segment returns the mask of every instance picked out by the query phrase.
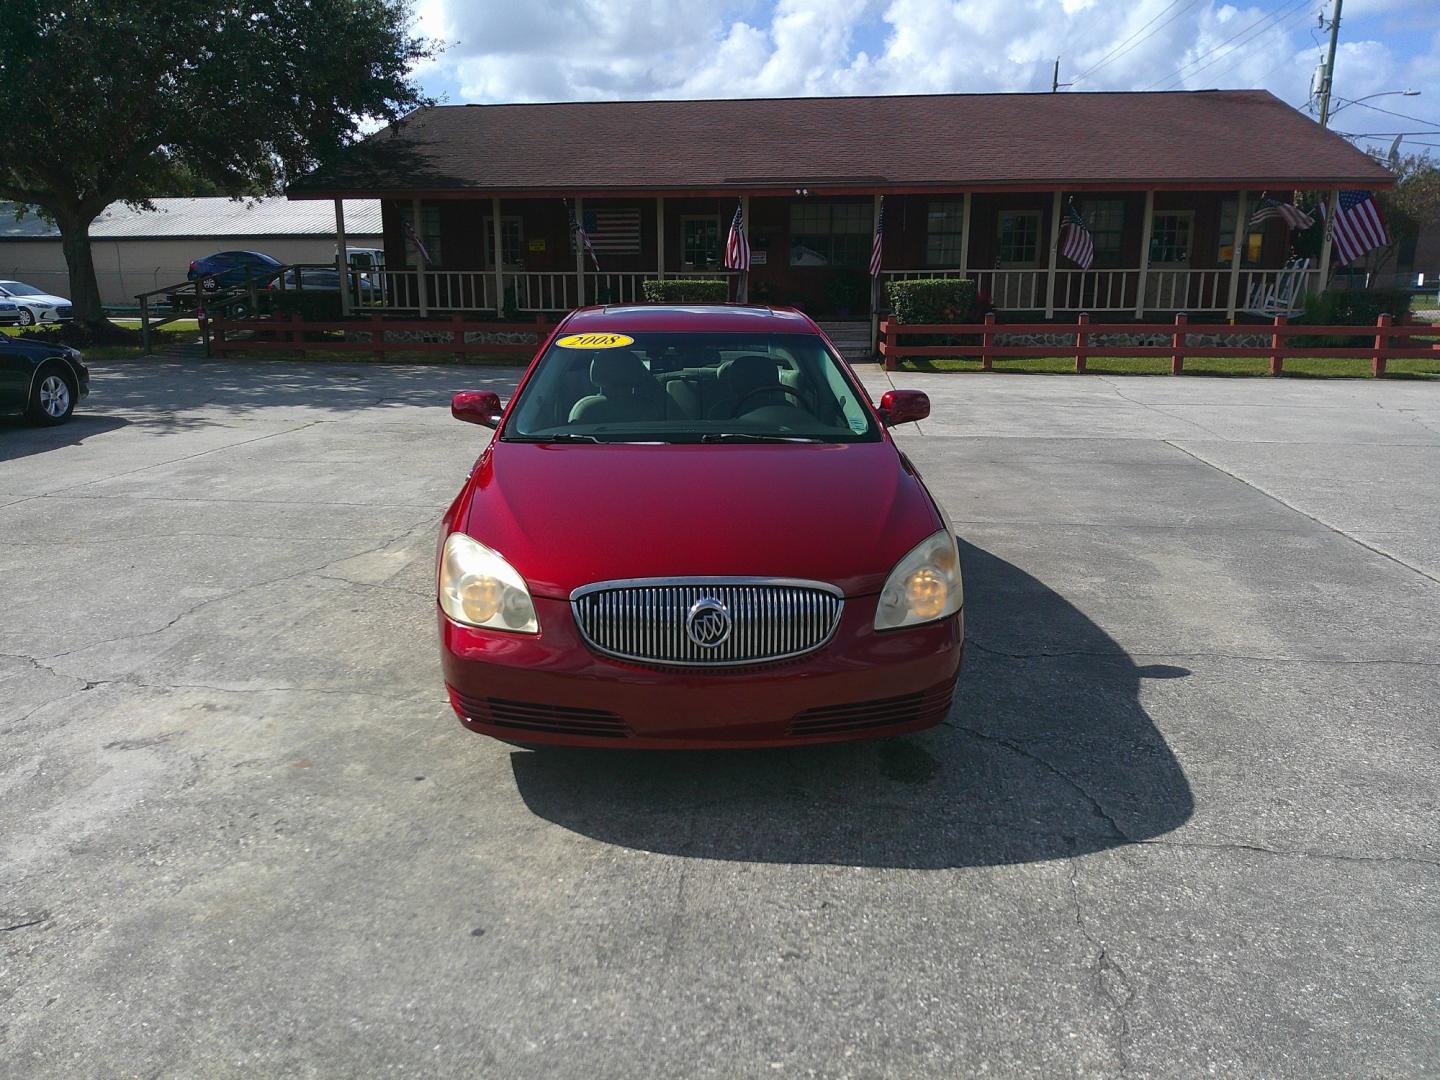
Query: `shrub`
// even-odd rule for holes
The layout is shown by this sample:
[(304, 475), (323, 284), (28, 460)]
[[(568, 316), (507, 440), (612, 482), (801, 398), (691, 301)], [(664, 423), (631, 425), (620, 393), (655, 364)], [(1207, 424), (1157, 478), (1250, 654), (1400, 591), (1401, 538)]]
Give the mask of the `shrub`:
[(892, 317), (900, 324), (929, 324), (974, 322), (977, 310), (976, 286), (972, 279), (915, 279), (890, 282), (886, 285)]
[(641, 284), (646, 301), (651, 303), (724, 302), (729, 298), (729, 282), (725, 279), (676, 279), (648, 280)]
[[(1297, 323), (1319, 326), (1374, 326), (1380, 314), (1391, 314), (1399, 323), (1409, 312), (1410, 296), (1407, 291), (1396, 289), (1332, 289), (1319, 294), (1306, 295), (1303, 314), (1295, 319)], [(1358, 347), (1371, 343), (1372, 334), (1361, 337), (1346, 335), (1307, 335), (1291, 339), (1295, 345), (1322, 347)]]

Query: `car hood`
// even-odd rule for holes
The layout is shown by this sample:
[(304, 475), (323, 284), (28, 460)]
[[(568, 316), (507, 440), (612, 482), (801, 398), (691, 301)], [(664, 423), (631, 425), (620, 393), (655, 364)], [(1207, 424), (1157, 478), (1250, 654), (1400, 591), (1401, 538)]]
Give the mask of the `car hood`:
[(23, 305), (33, 304), (43, 306), (62, 306), (71, 304), (68, 299), (49, 294), (4, 297), (0, 299), (7, 302)]
[(898, 559), (942, 524), (917, 476), (890, 443), (718, 445), (529, 444), (496, 440), (477, 463), (464, 531), (506, 557), (537, 595), (565, 599), (574, 588), (600, 581), (639, 577), (732, 576), (790, 577), (831, 582), (850, 596), (878, 592)]

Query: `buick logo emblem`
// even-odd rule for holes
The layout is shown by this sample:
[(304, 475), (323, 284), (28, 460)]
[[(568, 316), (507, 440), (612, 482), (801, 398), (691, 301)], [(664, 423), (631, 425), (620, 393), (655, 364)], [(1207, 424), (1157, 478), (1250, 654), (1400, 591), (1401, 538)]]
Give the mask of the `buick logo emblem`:
[(687, 635), (697, 645), (703, 648), (714, 648), (725, 642), (731, 634), (732, 625), (730, 613), (724, 603), (713, 597), (704, 597), (694, 603), (689, 609), (685, 624)]

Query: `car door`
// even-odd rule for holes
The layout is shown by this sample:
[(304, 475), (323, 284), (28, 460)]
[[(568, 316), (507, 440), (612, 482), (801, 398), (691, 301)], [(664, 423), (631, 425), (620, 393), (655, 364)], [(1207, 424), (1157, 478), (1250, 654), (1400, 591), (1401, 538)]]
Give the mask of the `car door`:
[(30, 384), (34, 366), (29, 356), (20, 348), (0, 342), (0, 412), (19, 412), (28, 408)]

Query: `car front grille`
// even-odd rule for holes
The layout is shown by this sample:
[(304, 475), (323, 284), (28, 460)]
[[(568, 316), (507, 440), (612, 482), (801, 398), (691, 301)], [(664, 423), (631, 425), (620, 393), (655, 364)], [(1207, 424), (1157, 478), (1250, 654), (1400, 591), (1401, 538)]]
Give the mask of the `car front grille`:
[(815, 708), (797, 714), (791, 722), (789, 734), (796, 737), (845, 733), (926, 722), (933, 724), (942, 721), (948, 712), (956, 683), (951, 680), (924, 691), (888, 698)]
[(782, 579), (641, 579), (600, 583), (577, 590), (570, 596), (578, 627), (591, 648), (606, 655), (651, 664), (702, 667), (751, 665), (796, 657), (821, 648), (835, 632), (843, 606), (843, 593), (828, 583)]
[(72, 305), (61, 305), (56, 308), (58, 318), (64, 320), (72, 317)]
[(475, 722), (521, 731), (606, 738), (626, 738), (632, 733), (620, 716), (608, 711), (511, 700), (493, 697), (477, 698), (457, 693), (455, 697), (466, 717)]

